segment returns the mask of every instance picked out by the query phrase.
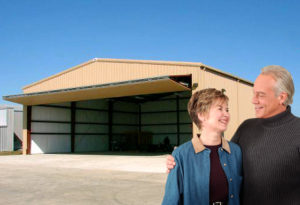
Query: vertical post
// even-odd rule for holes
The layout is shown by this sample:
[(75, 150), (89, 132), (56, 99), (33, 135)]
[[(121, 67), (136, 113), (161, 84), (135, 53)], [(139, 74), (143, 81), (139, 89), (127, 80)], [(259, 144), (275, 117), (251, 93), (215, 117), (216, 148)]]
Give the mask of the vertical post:
[(25, 155), (26, 155), (27, 151), (27, 106), (25, 105), (23, 105), (23, 117), (22, 115), (23, 119), (23, 134), (22, 149), (22, 154)]
[(176, 121), (177, 125), (177, 146), (179, 146), (180, 140), (180, 115), (179, 110), (180, 106), (179, 101), (179, 97), (177, 94), (176, 99), (176, 112), (177, 118), (176, 116), (177, 122)]
[(31, 154), (31, 126), (32, 122), (31, 124), (32, 118), (32, 106), (27, 106), (27, 138), (26, 142), (27, 140), (26, 154)]
[(110, 100), (108, 102), (108, 127), (109, 125), (108, 129), (109, 141), (108, 139), (109, 145), (109, 151), (112, 151), (112, 143), (113, 135), (112, 131), (113, 117), (113, 102), (114, 101)]
[(71, 102), (71, 153), (74, 153), (75, 151), (75, 133), (76, 121), (75, 123), (76, 119), (76, 102)]
[(137, 142), (137, 146), (138, 150), (139, 148), (140, 143), (141, 145), (142, 135), (141, 123), (142, 125), (141, 121), (142, 123), (141, 118), (141, 103), (138, 103), (138, 110), (139, 108), (138, 113), (138, 137)]

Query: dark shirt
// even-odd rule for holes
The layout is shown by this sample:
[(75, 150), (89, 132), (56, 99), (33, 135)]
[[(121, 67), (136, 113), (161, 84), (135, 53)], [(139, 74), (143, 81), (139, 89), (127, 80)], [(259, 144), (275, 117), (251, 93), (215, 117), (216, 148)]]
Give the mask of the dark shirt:
[(227, 201), (228, 197), (228, 185), (227, 178), (221, 165), (218, 153), (218, 149), (221, 147), (221, 143), (220, 145), (213, 146), (209, 146), (205, 145), (205, 147), (211, 150), (210, 157), (210, 185), (209, 189), (210, 203), (215, 202), (219, 202), (223, 201), (223, 202)]

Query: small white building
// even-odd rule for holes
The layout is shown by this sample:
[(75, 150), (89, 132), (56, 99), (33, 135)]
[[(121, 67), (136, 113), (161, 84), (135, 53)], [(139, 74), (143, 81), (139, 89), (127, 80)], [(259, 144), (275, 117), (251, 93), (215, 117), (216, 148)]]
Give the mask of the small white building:
[(10, 151), (17, 150), (22, 148), (23, 134), (23, 130), (22, 132), (23, 126), (23, 110), (22, 106), (18, 106), (0, 105), (0, 151)]

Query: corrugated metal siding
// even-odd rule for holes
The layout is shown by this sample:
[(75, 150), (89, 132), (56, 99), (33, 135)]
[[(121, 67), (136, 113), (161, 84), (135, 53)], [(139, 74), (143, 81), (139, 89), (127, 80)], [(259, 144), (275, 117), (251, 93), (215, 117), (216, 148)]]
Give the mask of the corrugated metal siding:
[(88, 109), (101, 109), (106, 110), (108, 107), (108, 102), (104, 100), (91, 100), (89, 101), (85, 101), (77, 102), (76, 105), (77, 108), (82, 108), (76, 110), (76, 122), (85, 122), (91, 124), (76, 124), (75, 131), (81, 133), (86, 133), (79, 135), (75, 135), (75, 152), (84, 152), (107, 151), (109, 148), (108, 142), (109, 136), (108, 135), (88, 135), (88, 133), (104, 133), (108, 133), (108, 125), (92, 124), (95, 123), (108, 123), (108, 116), (107, 112), (103, 111), (87, 110)]
[[(31, 154), (42, 153), (69, 152), (70, 152), (71, 148), (70, 143), (70, 135), (64, 134), (66, 135), (60, 134), (46, 134), (49, 133), (70, 133), (70, 125), (68, 124), (53, 123), (41, 122), (32, 122), (31, 127), (32, 134), (31, 135)], [(53, 107), (48, 107), (32, 106), (32, 120), (38, 121), (70, 121), (70, 109), (57, 108)], [(34, 134), (36, 133), (45, 133), (43, 134)]]
[(238, 95), (238, 100), (239, 114), (238, 112), (239, 121), (240, 123), (247, 119), (251, 117), (255, 117), (255, 113), (253, 104), (251, 103), (253, 90), (252, 91), (252, 87), (249, 86), (242, 83), (238, 83), (237, 91)]
[[(177, 145), (177, 114), (176, 110), (177, 110), (176, 100), (175, 96), (170, 96), (172, 97), (167, 98), (163, 101), (150, 101), (142, 104), (141, 109), (142, 112), (157, 112), (155, 113), (142, 114), (141, 119), (142, 124), (149, 124), (141, 127), (142, 131), (153, 133), (153, 144), (160, 145), (158, 144), (163, 144), (165, 138), (168, 137), (171, 145)], [(190, 119), (187, 111), (187, 107), (188, 99), (181, 98), (179, 101), (179, 110), (182, 110), (178, 114), (180, 123), (191, 123), (189, 124), (180, 124), (179, 145), (191, 139), (192, 135), (192, 131), (191, 127), (190, 127), (192, 123)], [(190, 97), (190, 92), (184, 92), (186, 93), (181, 93), (182, 97)], [(166, 125), (169, 123), (174, 123), (172, 124)]]
[(14, 120), (14, 112), (13, 108), (8, 108), (4, 110), (7, 110), (7, 126), (1, 126), (0, 129), (0, 151), (13, 151), (13, 144)]
[[(229, 107), (231, 118), (227, 131), (224, 133), (226, 139), (230, 140), (235, 132), (240, 123), (241, 123), (246, 119), (254, 116), (254, 112), (252, 108), (251, 100), (252, 92), (252, 87), (244, 84), (235, 79), (226, 77), (206, 70), (207, 71), (203, 71), (201, 78), (202, 82), (199, 82), (201, 86), (196, 89), (199, 90), (205, 88), (209, 88), (224, 89), (226, 90), (226, 94), (229, 98)], [(193, 129), (197, 131), (196, 127)]]
[(92, 63), (85, 65), (76, 69), (71, 69), (70, 72), (65, 73), (28, 87), (23, 89), (24, 93), (38, 92), (43, 91), (76, 87), (93, 85), (97, 84), (101, 84), (124, 81), (144, 78), (148, 78), (160, 76), (171, 75), (186, 75), (191, 74), (195, 75), (200, 71), (200, 67), (185, 66), (177, 65), (165, 65), (136, 63), (102, 62), (97, 61)]
[(22, 141), (23, 141), (23, 110), (16, 110), (15, 108), (14, 113), (14, 131), (18, 138)]

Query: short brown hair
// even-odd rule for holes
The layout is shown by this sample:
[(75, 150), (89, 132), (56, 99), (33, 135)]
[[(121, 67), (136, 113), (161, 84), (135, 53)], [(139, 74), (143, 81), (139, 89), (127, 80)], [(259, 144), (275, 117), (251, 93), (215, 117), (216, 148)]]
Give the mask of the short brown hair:
[(201, 122), (198, 118), (198, 114), (208, 114), (212, 104), (217, 100), (225, 101), (228, 102), (228, 98), (224, 93), (223, 91), (218, 90), (214, 88), (206, 88), (208, 89), (203, 89), (196, 92), (192, 95), (188, 103), (188, 112), (192, 121), (196, 124), (199, 129), (201, 129)]

